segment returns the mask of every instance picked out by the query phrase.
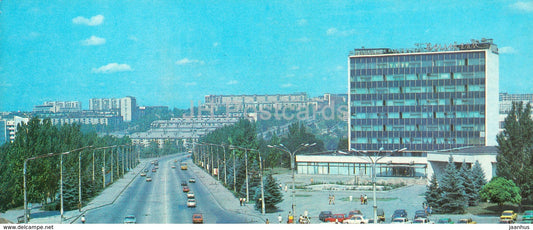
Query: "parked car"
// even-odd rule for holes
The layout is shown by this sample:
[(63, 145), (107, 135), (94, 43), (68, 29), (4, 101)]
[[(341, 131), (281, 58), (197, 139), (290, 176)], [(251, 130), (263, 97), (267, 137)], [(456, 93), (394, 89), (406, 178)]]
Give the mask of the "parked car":
[(181, 186), (187, 186), (187, 182), (181, 182)]
[(412, 224), (435, 224), (426, 217), (419, 217), (421, 218), (417, 218), (412, 221)]
[(404, 209), (398, 209), (397, 211), (396, 209), (391, 217), (391, 219), (393, 219), (401, 217), (407, 218), (408, 216), (407, 211)]
[(332, 212), (330, 211), (321, 211), (319, 215), (319, 220), (325, 222), (325, 219), (332, 216)]
[(354, 211), (350, 211), (348, 214), (348, 218), (350, 218), (354, 215), (363, 215), (363, 213), (359, 210), (352, 210)]
[(182, 192), (189, 192), (190, 190), (188, 186), (184, 186), (182, 190), (184, 191)]
[(500, 219), (513, 219), (511, 220), (516, 221), (517, 217), (517, 214), (512, 210), (507, 210), (503, 211), (500, 217)]
[(420, 218), (424, 218), (428, 216), (427, 215), (425, 211), (426, 210), (417, 210), (415, 213), (414, 219)]
[(529, 220), (533, 220), (533, 210), (526, 210), (523, 215), (522, 218), (523, 221)]
[(499, 224), (514, 224), (514, 221), (511, 219), (500, 219)]
[(437, 223), (440, 224), (454, 224), (454, 222), (449, 218), (442, 218), (438, 220)]
[(196, 182), (195, 178), (190, 178), (189, 181), (189, 183), (195, 183)]
[(460, 224), (476, 224), (477, 222), (472, 220), (472, 218), (462, 218), (464, 219), (459, 219), (457, 223)]
[(342, 222), (342, 223), (347, 224), (368, 224), (368, 219), (364, 218), (364, 216), (360, 215), (355, 215), (355, 214), (350, 217), (351, 218), (345, 219)]
[(147, 176), (146, 178), (146, 182), (152, 182), (152, 180), (151, 176)]
[(385, 222), (385, 217), (384, 210), (382, 209), (377, 209), (377, 215), (378, 223), (381, 222)]
[(190, 190), (187, 194), (187, 198), (194, 198), (195, 196), (195, 194), (191, 191)]
[(123, 223), (126, 224), (136, 224), (136, 217), (133, 215), (129, 215), (125, 217)]
[(193, 224), (202, 224), (203, 222), (203, 215), (200, 213), (194, 213), (192, 216), (192, 220)]
[(190, 207), (196, 207), (196, 200), (194, 199), (188, 199), (187, 202), (187, 206)]
[(394, 218), (391, 223), (392, 224), (410, 224), (410, 222), (408, 218), (404, 217), (396, 217), (398, 218)]
[(343, 223), (344, 220), (348, 218), (347, 217), (345, 214), (332, 214), (331, 216), (325, 219), (325, 222), (334, 222)]

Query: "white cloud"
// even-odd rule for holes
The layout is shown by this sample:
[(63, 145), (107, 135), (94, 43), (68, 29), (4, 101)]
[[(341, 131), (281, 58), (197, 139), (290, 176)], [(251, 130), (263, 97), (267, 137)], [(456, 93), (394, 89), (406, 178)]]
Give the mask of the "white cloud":
[(100, 67), (96, 69), (97, 68), (93, 68), (92, 71), (94, 73), (101, 73), (106, 74), (110, 73), (119, 72), (132, 71), (132, 69), (129, 65), (125, 64), (111, 63), (108, 64)]
[(104, 16), (102, 15), (98, 15), (91, 17), (90, 19), (80, 16), (77, 17), (71, 20), (75, 24), (79, 24), (91, 26), (96, 26), (102, 24), (104, 20)]
[(349, 36), (355, 34), (356, 31), (352, 29), (353, 30), (339, 30), (336, 28), (329, 28), (326, 32), (327, 35), (332, 36)]
[(305, 19), (301, 19), (297, 21), (297, 25), (302, 26), (307, 25), (307, 20)]
[(288, 83), (281, 85), (282, 88), (286, 88), (291, 87), (294, 85), (290, 83)]
[(502, 54), (509, 54), (516, 53), (516, 51), (513, 47), (507, 46), (505, 47), (503, 47), (499, 48), (499, 53)]
[(82, 45), (89, 46), (91, 46), (102, 45), (106, 43), (106, 39), (94, 36), (89, 37), (91, 38), (81, 41)]
[(185, 86), (195, 86), (198, 84), (195, 82), (189, 82), (185, 83)]
[(213, 47), (217, 47), (221, 44), (219, 42), (215, 42), (214, 44), (213, 42)]
[(137, 41), (138, 41), (138, 38), (136, 36), (130, 35), (129, 37), (128, 35), (128, 40)]
[(240, 83), (236, 80), (231, 80), (225, 84), (229, 85), (234, 85)]
[(326, 32), (327, 35), (333, 35), (339, 32), (338, 31), (336, 28), (329, 28)]
[(176, 61), (176, 64), (180, 65), (195, 64), (204, 64), (204, 62), (199, 60), (192, 59), (192, 60), (187, 58), (183, 58), (183, 59)]
[(511, 5), (511, 7), (515, 9), (524, 11), (529, 12), (533, 12), (533, 1), (525, 2), (520, 1)]

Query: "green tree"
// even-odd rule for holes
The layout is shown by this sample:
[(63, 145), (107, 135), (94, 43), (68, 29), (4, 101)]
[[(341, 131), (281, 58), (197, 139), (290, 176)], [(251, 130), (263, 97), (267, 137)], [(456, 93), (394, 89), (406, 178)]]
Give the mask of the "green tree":
[(427, 187), (425, 194), (426, 203), (430, 206), (432, 207), (435, 212), (438, 212), (440, 205), (439, 201), (442, 196), (442, 192), (439, 187), (438, 182), (436, 175), (437, 174), (433, 174), (431, 178), (430, 183)]
[(512, 180), (508, 180), (502, 177), (494, 177), (489, 183), (484, 186), (480, 192), (481, 199), (486, 201), (490, 201), (492, 203), (497, 203), (501, 207), (506, 202), (510, 202), (516, 204), (520, 204), (522, 199), (520, 193), (520, 189)]
[(504, 131), (497, 135), (498, 149), (496, 174), (500, 177), (513, 181), (520, 189), (522, 197), (529, 200), (533, 200), (533, 168), (530, 166), (533, 165), (533, 121), (531, 118), (531, 105), (528, 103), (524, 106), (522, 102), (517, 103), (513, 103), (512, 108), (504, 122)]
[(474, 187), (474, 193), (477, 194), (477, 200), (478, 202), (480, 198), (479, 194), (483, 186), (487, 183), (486, 180), (484, 172), (478, 160), (477, 162), (477, 159), (472, 168), (472, 180)]
[(478, 192), (475, 189), (475, 185), (473, 179), (472, 172), (469, 168), (465, 161), (464, 163), (463, 161), (461, 168), (459, 172), (459, 174), (461, 178), (465, 193), (465, 198), (469, 206), (474, 206), (478, 204), (479, 196)]
[[(264, 187), (265, 207), (265, 211), (268, 212), (275, 212), (277, 209), (276, 205), (282, 202), (283, 198), (281, 193), (281, 189), (272, 174), (267, 174), (265, 178), (264, 179)], [(255, 206), (257, 210), (261, 210), (261, 206), (262, 204), (260, 199), (258, 198), (261, 198), (261, 194), (260, 187), (259, 189), (256, 193), (256, 204)]]
[(337, 148), (337, 150), (345, 150), (349, 151), (348, 140), (347, 138), (341, 138), (339, 141)]
[(466, 209), (467, 204), (467, 200), (465, 198), (465, 193), (464, 186), (458, 171), (457, 170), (452, 156), (450, 156), (448, 164), (445, 170), (439, 183), (440, 188), (442, 192), (442, 196), (438, 202), (439, 206), (438, 210), (442, 213), (464, 213)]

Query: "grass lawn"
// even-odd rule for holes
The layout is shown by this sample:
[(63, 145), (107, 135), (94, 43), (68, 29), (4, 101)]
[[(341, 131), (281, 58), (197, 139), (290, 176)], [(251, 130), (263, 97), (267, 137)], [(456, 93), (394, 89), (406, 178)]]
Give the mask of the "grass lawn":
[(503, 210), (513, 210), (518, 213), (521, 214), (526, 210), (533, 210), (533, 205), (529, 204), (530, 205), (524, 205), (523, 204), (522, 209), (519, 213), (519, 209), (518, 205), (507, 203), (506, 203), (502, 206), (501, 207), (496, 204), (493, 203), (481, 202), (478, 206), (468, 207), (466, 212), (475, 215), (488, 215), (499, 216)]

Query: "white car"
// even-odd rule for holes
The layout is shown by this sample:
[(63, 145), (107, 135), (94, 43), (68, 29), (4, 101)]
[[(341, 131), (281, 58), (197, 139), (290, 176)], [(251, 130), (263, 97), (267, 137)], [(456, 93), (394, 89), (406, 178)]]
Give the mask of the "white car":
[(361, 215), (352, 215), (352, 217), (348, 219), (343, 220), (343, 224), (368, 224), (368, 219)]
[(187, 206), (190, 207), (196, 207), (196, 203), (195, 199), (188, 199), (187, 202)]
[(427, 218), (415, 218), (417, 219), (413, 220), (412, 224), (435, 224)]
[(187, 198), (189, 198), (190, 199), (195, 197), (195, 194), (191, 191), (187, 193)]
[(410, 220), (404, 217), (397, 217), (399, 218), (394, 218), (391, 223), (392, 224), (409, 224), (411, 223)]

